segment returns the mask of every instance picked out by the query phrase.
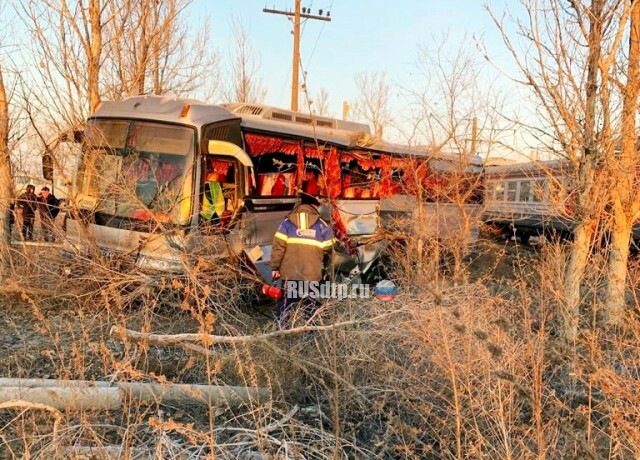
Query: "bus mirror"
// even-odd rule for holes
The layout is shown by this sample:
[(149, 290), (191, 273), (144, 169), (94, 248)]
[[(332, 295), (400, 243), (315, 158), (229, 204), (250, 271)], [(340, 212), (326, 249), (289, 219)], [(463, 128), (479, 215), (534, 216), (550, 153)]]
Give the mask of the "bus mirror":
[(49, 181), (53, 180), (53, 159), (50, 153), (44, 152), (42, 159), (42, 174), (44, 179)]

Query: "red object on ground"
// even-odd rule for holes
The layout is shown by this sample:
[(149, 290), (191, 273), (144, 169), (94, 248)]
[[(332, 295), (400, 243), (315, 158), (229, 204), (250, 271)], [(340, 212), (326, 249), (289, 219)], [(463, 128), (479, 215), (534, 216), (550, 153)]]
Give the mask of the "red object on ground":
[(282, 289), (275, 286), (273, 286), (269, 284), (263, 284), (262, 287), (262, 293), (267, 296), (271, 298), (278, 299), (282, 298), (283, 294), (283, 290)]

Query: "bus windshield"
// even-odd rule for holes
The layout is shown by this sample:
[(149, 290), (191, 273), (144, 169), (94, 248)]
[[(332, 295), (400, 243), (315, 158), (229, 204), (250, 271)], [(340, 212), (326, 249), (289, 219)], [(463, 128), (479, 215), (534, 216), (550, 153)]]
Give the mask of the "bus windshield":
[(183, 223), (188, 217), (181, 209), (189, 206), (190, 190), (185, 190), (185, 183), (190, 177), (187, 165), (191, 165), (195, 142), (195, 129), (167, 124), (129, 120), (98, 120), (90, 121), (85, 140), (84, 154), (77, 175), (76, 186), (85, 206), (90, 205), (97, 212), (113, 216), (138, 220), (155, 220), (168, 223)]

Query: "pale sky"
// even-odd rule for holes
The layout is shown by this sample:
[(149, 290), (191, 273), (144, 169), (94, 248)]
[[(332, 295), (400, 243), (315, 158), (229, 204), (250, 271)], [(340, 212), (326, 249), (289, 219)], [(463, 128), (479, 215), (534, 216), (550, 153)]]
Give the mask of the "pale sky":
[[(499, 34), (484, 6), (485, 0), (406, 0), (398, 2), (357, 0), (305, 0), (301, 6), (311, 8), (315, 15), (320, 9), (331, 11), (332, 22), (309, 20), (303, 25), (301, 48), (302, 65), (308, 72), (307, 79), (312, 97), (324, 87), (329, 92), (329, 109), (336, 116), (340, 115), (343, 100), (353, 99), (356, 93), (354, 75), (364, 72), (384, 72), (392, 83), (409, 86), (415, 73), (418, 45), (423, 44), (432, 45), (433, 39), (448, 33), (448, 41), (444, 46), (454, 51), (465, 38), (480, 37), (497, 59), (505, 53)], [(231, 28), (232, 18), (236, 17), (248, 32), (253, 46), (261, 58), (260, 73), (268, 89), (265, 103), (281, 107), (289, 107), (290, 100), (292, 48), (291, 23), (285, 16), (263, 13), (264, 7), (286, 10), (293, 10), (294, 0), (247, 0), (194, 0), (189, 12), (196, 18), (209, 17), (212, 43), (226, 56), (233, 43)], [(514, 0), (493, 0), (492, 7), (500, 13), (508, 3), (517, 4)]]
[[(392, 2), (357, 0), (303, 0), (302, 6), (317, 14), (319, 9), (331, 12), (332, 22), (305, 20), (302, 27), (301, 56), (303, 68), (307, 71), (307, 82), (310, 96), (313, 100), (323, 88), (328, 92), (328, 115), (341, 118), (343, 101), (353, 101), (358, 96), (353, 77), (360, 73), (383, 73), (394, 90), (392, 97), (392, 113), (401, 121), (407, 103), (397, 88), (414, 88), (420, 79), (416, 66), (419, 46), (424, 45), (432, 49), (445, 34), (448, 40), (441, 45), (444, 52), (453, 55), (463, 42), (472, 43), (475, 38), (484, 43), (492, 58), (504, 69), (509, 69), (511, 63), (498, 31), (485, 7), (486, 0), (408, 0)], [(240, 0), (193, 0), (186, 12), (190, 24), (198, 31), (203, 24), (208, 28), (211, 46), (217, 50), (223, 59), (222, 68), (228, 67), (233, 43), (232, 23), (234, 19), (243, 26), (260, 60), (259, 74), (267, 91), (265, 104), (289, 109), (290, 97), (292, 54), (292, 23), (286, 16), (263, 13), (264, 7), (286, 10), (293, 10), (294, 0)], [(14, 16), (12, 8), (7, 7), (2, 13), (5, 26), (10, 26), (14, 37), (20, 37), (23, 28)], [(498, 15), (507, 7), (517, 7), (519, 0), (488, 0)], [(14, 62), (27, 57), (22, 53), (10, 50)], [(522, 105), (521, 101), (514, 97), (511, 104)], [(490, 72), (484, 76), (494, 80), (494, 74)], [(21, 47), (19, 41), (13, 45), (16, 50)], [(304, 108), (302, 95), (299, 101)], [(397, 137), (390, 140), (403, 141)], [(500, 78), (496, 71), (495, 78)]]

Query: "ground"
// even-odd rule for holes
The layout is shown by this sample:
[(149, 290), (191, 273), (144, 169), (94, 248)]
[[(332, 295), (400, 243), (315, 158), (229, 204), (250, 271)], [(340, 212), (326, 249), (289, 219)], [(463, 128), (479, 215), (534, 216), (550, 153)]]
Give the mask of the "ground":
[[(374, 322), (339, 330), (259, 342), (246, 346), (216, 345), (207, 356), (179, 347), (160, 347), (120, 340), (108, 335), (113, 325), (139, 331), (170, 334), (196, 332), (237, 336), (276, 331), (273, 305), (238, 304), (237, 279), (221, 280), (219, 276), (201, 272), (188, 279), (160, 279), (136, 272), (128, 273), (126, 265), (116, 260), (91, 262), (75, 261), (84, 268), (65, 278), (59, 245), (14, 245), (14, 269), (0, 287), (5, 313), (0, 320), (0, 365), (3, 377), (187, 383), (258, 386), (268, 388), (273, 400), (267, 405), (248, 408), (137, 406), (122, 412), (106, 414), (66, 413), (66, 430), (51, 457), (51, 426), (35, 416), (18, 427), (12, 414), (0, 412), (0, 422), (13, 437), (3, 439), (0, 458), (19, 458), (27, 445), (35, 458), (68, 458), (60, 449), (73, 445), (127, 445), (155, 459), (159, 448), (164, 458), (206, 458), (215, 438), (215, 453), (222, 458), (279, 458), (286, 449), (305, 453), (308, 458), (327, 458), (337, 446), (351, 458), (412, 457), (420, 450), (428, 458), (441, 458), (446, 447), (454, 446), (455, 427), (430, 421), (444, 416), (437, 407), (456, 395), (449, 390), (447, 365), (457, 368), (456, 378), (484, 393), (482, 388), (517, 383), (525, 394), (536, 394), (527, 385), (532, 363), (519, 355), (536, 349), (534, 345), (521, 346), (526, 334), (533, 345), (545, 327), (540, 310), (557, 277), (539, 272), (553, 248), (533, 238), (529, 244), (479, 240), (465, 257), (465, 279), (456, 281), (446, 266), (442, 283), (417, 287), (386, 306), (374, 300), (367, 303), (339, 303), (328, 309), (319, 324), (367, 319)], [(512, 400), (499, 402), (514, 411), (509, 420), (513, 430), (528, 433), (537, 413), (515, 393)], [(550, 401), (566, 393), (566, 385), (556, 382), (567, 375), (562, 364), (544, 379), (550, 382), (544, 397)], [(468, 410), (476, 419), (504, 390), (480, 397), (469, 395)], [(448, 343), (469, 350), (448, 361)], [(468, 433), (482, 431), (482, 421), (475, 420)], [(400, 323), (393, 318), (396, 313), (413, 319)], [(489, 379), (486, 383), (472, 371), (475, 367)], [(401, 289), (412, 290), (401, 278), (397, 283)], [(637, 277), (635, 258), (631, 268), (632, 280)], [(489, 450), (478, 456), (494, 458)], [(549, 424), (558, 417), (549, 415)]]

